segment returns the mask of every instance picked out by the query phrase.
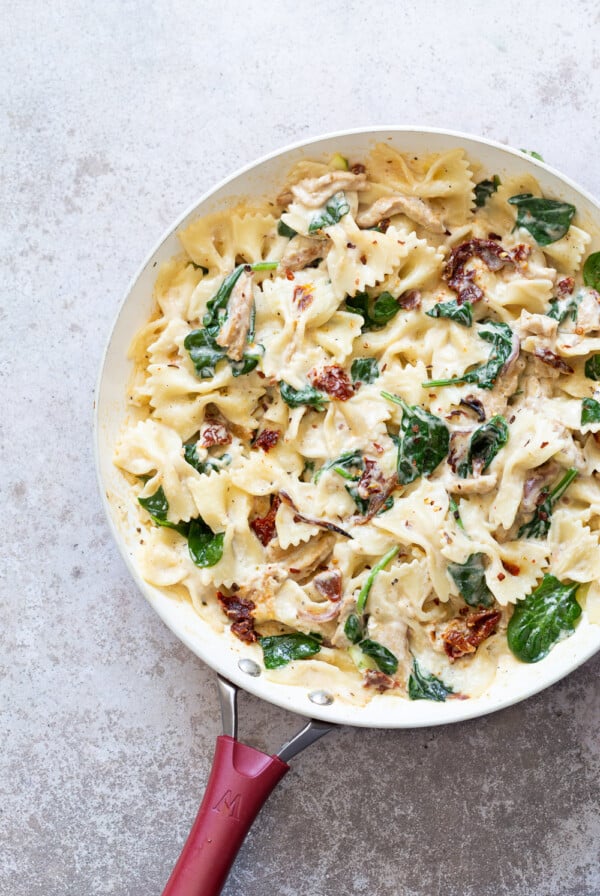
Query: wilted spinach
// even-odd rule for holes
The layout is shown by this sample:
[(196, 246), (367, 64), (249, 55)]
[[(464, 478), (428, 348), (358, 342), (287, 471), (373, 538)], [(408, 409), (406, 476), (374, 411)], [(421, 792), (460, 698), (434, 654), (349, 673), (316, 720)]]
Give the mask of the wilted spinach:
[(333, 470), (345, 479), (355, 481), (360, 478), (360, 474), (364, 469), (364, 461), (360, 451), (347, 452), (332, 460), (325, 462), (313, 477), (313, 481), (317, 483), (324, 472), (328, 470)]
[(295, 389), (284, 381), (281, 381), (279, 385), (282, 398), (290, 407), (295, 408), (305, 405), (310, 406), (319, 412), (324, 410), (328, 400), (323, 393), (319, 391), (310, 385), (307, 385), (300, 389)]
[(173, 529), (188, 540), (188, 549), (193, 562), (200, 567), (209, 567), (214, 565), (221, 559), (223, 551), (224, 533), (213, 533), (209, 526), (199, 517), (186, 522), (172, 523), (167, 518), (169, 507), (168, 501), (161, 485), (154, 495), (144, 498), (138, 498), (139, 503), (149, 512), (156, 525)]
[(294, 237), (298, 233), (290, 227), (284, 222), (280, 219), (278, 223), (277, 229), (278, 235), (286, 237), (290, 239)]
[(184, 446), (184, 457), (188, 464), (189, 464), (200, 473), (209, 475), (214, 471), (218, 472), (231, 462), (231, 455), (225, 453), (219, 458), (208, 457), (202, 462), (198, 456), (196, 443), (189, 443)]
[(470, 302), (466, 302), (460, 306), (456, 299), (443, 303), (438, 303), (425, 314), (433, 318), (447, 318), (463, 326), (468, 327), (472, 325), (473, 318), (472, 313), (472, 306)]
[(399, 547), (397, 546), (392, 548), (373, 566), (361, 588), (357, 600), (357, 612), (360, 616), (364, 613), (367, 600), (374, 581), (378, 573), (384, 569), (399, 552)]
[(324, 207), (315, 213), (310, 222), (308, 229), (309, 234), (338, 223), (344, 215), (349, 213), (350, 207), (344, 193), (338, 192), (332, 196)]
[(383, 397), (401, 406), (403, 411), (398, 440), (397, 474), (400, 484), (408, 484), (419, 477), (431, 474), (448, 454), (450, 436), (446, 424), (439, 418), (418, 406), (408, 406), (402, 399), (387, 392), (381, 392)]
[(600, 381), (600, 355), (597, 354), (586, 360), (584, 369), (585, 373), (585, 376), (595, 381)]
[(379, 376), (379, 367), (376, 359), (372, 357), (366, 357), (364, 358), (358, 358), (353, 361), (351, 367), (351, 377), (354, 384), (358, 382), (365, 384), (372, 384)]
[(138, 501), (143, 508), (149, 513), (154, 523), (158, 526), (173, 529), (185, 537), (187, 536), (188, 528), (189, 524), (185, 522), (174, 523), (168, 520), (168, 516), (169, 504), (162, 486), (159, 486), (158, 490), (152, 495), (146, 498), (139, 497)]
[(416, 700), (425, 699), (437, 702), (444, 702), (448, 696), (453, 693), (453, 689), (431, 673), (424, 672), (420, 667), (416, 659), (413, 659), (413, 669), (408, 682), (408, 695), (411, 700)]
[(529, 538), (545, 538), (550, 528), (552, 513), (557, 502), (577, 475), (577, 470), (570, 468), (551, 491), (546, 493), (544, 500), (538, 505), (530, 521), (520, 527), (518, 534), (518, 538), (526, 537)]
[(360, 641), (358, 645), (362, 652), (374, 660), (380, 670), (388, 675), (393, 675), (397, 671), (398, 665), (398, 660), (394, 654), (387, 648), (379, 643), (367, 638)]
[(576, 622), (582, 611), (576, 597), (579, 583), (565, 584), (552, 575), (545, 574), (541, 583), (533, 592), (516, 605), (507, 629), (507, 640), (509, 648), (516, 657), (525, 663), (535, 663), (544, 658), (559, 639), (572, 634)]
[(489, 466), (502, 447), (507, 443), (509, 436), (509, 429), (505, 419), (501, 415), (496, 415), (472, 433), (466, 459), (458, 465), (457, 470), (459, 476), (465, 478), (473, 474), (474, 468), (479, 473), (484, 472)]
[(298, 632), (287, 634), (261, 637), (259, 641), (263, 651), (264, 664), (267, 669), (275, 669), (285, 665), (294, 660), (299, 660), (312, 657), (320, 651), (321, 647), (320, 641), (312, 635), (308, 635)]
[(463, 600), (470, 606), (480, 606), (488, 607), (492, 605), (494, 601), (493, 595), (487, 585), (485, 577), (485, 555), (481, 553), (473, 553), (467, 559), (465, 563), (448, 563), (448, 571), (455, 583)]
[(523, 227), (531, 234), (540, 246), (546, 246), (562, 238), (568, 231), (576, 211), (576, 206), (557, 200), (535, 197), (530, 192), (513, 196), (508, 199), (508, 203), (517, 207), (517, 218), (515, 227)]
[(474, 191), (475, 193), (475, 205), (478, 207), (483, 207), (492, 194), (496, 192), (501, 183), (500, 179), (498, 175), (494, 175), (492, 179), (485, 179), (476, 184)]
[(580, 290), (575, 294), (569, 294), (562, 298), (555, 298), (550, 301), (550, 308), (546, 316), (556, 320), (561, 324), (569, 315), (572, 321), (576, 321), (579, 306), (584, 295), (584, 291)]
[(460, 516), (459, 508), (457, 503), (453, 497), (449, 495), (449, 509), (459, 528), (461, 528), (464, 532), (464, 525)]
[(594, 252), (586, 260), (583, 267), (583, 279), (586, 286), (594, 289), (600, 292), (600, 252)]
[(582, 400), (581, 421), (581, 425), (596, 423), (600, 422), (600, 402), (591, 398), (585, 398)]
[(188, 535), (188, 546), (190, 555), (195, 565), (202, 568), (211, 567), (217, 564), (222, 558), (224, 543), (224, 533), (216, 533), (199, 517), (190, 521)]
[[(255, 346), (253, 350), (247, 350), (240, 361), (235, 361), (229, 358), (225, 349), (217, 344), (216, 335), (207, 329), (195, 329), (185, 337), (184, 346), (188, 352), (194, 365), (197, 376), (201, 378), (210, 378), (214, 376), (217, 363), (224, 359), (228, 360), (234, 377), (244, 375), (255, 369), (264, 351), (264, 347), (260, 345)], [(218, 328), (214, 333), (218, 333)]]
[(492, 344), (492, 350), (487, 362), (458, 377), (447, 379), (428, 381), (422, 384), (425, 387), (438, 387), (457, 384), (468, 383), (475, 384), (482, 388), (492, 389), (498, 376), (508, 360), (513, 349), (513, 332), (507, 323), (488, 320), (482, 323), (478, 331), (479, 337)]
[(396, 316), (400, 308), (398, 301), (388, 292), (383, 292), (379, 296), (372, 298), (365, 292), (346, 297), (346, 306), (348, 311), (361, 315), (364, 320), (361, 330), (363, 332), (380, 329)]

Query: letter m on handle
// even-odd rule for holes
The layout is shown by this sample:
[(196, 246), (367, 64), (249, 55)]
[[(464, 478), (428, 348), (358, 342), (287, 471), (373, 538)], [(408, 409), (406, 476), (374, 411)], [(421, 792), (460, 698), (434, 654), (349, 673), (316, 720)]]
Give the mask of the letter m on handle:
[(220, 798), (212, 808), (213, 811), (239, 821), (241, 804), (241, 794), (233, 794), (231, 790), (227, 790), (224, 795)]

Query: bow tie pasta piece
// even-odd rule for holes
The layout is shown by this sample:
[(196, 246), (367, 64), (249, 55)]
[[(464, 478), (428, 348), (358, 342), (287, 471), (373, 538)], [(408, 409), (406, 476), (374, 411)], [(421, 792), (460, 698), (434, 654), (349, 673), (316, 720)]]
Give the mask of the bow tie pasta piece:
[(349, 215), (344, 221), (327, 229), (332, 245), (327, 255), (326, 264), (336, 296), (341, 300), (346, 295), (352, 296), (364, 291), (367, 286), (372, 287), (392, 272), (401, 259), (407, 255), (411, 247), (403, 233), (390, 226), (385, 233), (360, 230)]
[(561, 273), (572, 275), (579, 271), (585, 254), (591, 242), (591, 236), (584, 230), (572, 224), (564, 237), (544, 247), (544, 253)]
[(592, 532), (590, 528), (584, 524), (581, 518), (575, 517), (570, 509), (561, 509), (554, 512), (548, 536), (548, 545), (551, 551), (550, 564), (553, 575), (560, 579), (568, 578), (576, 582), (587, 583), (600, 579), (600, 556), (599, 531)]

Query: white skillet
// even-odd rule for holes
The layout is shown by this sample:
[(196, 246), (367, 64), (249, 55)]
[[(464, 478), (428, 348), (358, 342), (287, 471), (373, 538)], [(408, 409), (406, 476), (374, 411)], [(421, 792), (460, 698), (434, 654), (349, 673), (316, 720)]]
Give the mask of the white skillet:
[[(114, 538), (141, 592), (177, 637), (219, 674), (226, 737), (219, 737), (209, 786), (195, 825), (165, 892), (169, 896), (214, 896), (220, 892), (242, 839), (273, 787), (289, 767), (280, 759), (268, 756), (235, 740), (235, 697), (236, 685), (270, 702), (325, 724), (309, 723), (299, 740), (283, 748), (282, 759), (289, 758), (335, 724), (388, 728), (407, 728), (451, 723), (490, 713), (529, 697), (567, 675), (600, 649), (600, 626), (589, 623), (585, 611), (573, 635), (556, 646), (545, 660), (530, 666), (506, 657), (489, 689), (479, 697), (442, 703), (411, 701), (388, 695), (376, 696), (365, 706), (349, 704), (325, 682), (317, 691), (269, 680), (244, 653), (246, 646), (228, 633), (220, 636), (194, 612), (190, 603), (178, 601), (142, 580), (136, 565), (136, 508), (123, 477), (112, 462), (114, 448), (126, 411), (126, 386), (132, 369), (126, 353), (133, 336), (151, 314), (154, 281), (160, 264), (181, 251), (176, 232), (197, 217), (234, 205), (241, 198), (273, 197), (294, 163), (302, 158), (320, 159), (337, 152), (354, 160), (362, 160), (377, 141), (389, 141), (401, 151), (415, 154), (463, 148), (471, 161), (481, 164), (486, 175), (510, 176), (530, 172), (537, 178), (545, 195), (569, 201), (577, 207), (579, 219), (596, 233), (600, 230), (600, 206), (586, 191), (547, 165), (492, 141), (434, 128), (390, 127), (346, 131), (299, 143), (265, 157), (233, 174), (196, 201), (170, 228), (148, 256), (129, 287), (118, 314), (105, 352), (96, 395), (95, 426), (96, 461), (102, 497)], [(590, 251), (600, 250), (596, 239)]]

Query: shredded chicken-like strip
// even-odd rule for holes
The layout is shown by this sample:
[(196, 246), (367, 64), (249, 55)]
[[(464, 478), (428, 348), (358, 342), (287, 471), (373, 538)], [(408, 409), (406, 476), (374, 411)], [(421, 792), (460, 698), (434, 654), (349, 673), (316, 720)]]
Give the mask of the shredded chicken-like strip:
[(308, 178), (291, 187), (291, 195), (308, 208), (318, 208), (324, 205), (330, 197), (341, 190), (360, 191), (367, 189), (367, 179), (365, 173), (355, 174), (350, 171), (333, 171), (316, 178)]
[(285, 270), (295, 271), (304, 269), (309, 264), (319, 258), (324, 258), (327, 254), (331, 245), (329, 238), (311, 238), (300, 235), (296, 235), (290, 241), (280, 261), (280, 267)]
[(243, 357), (250, 325), (253, 305), (252, 278), (250, 274), (244, 270), (232, 290), (227, 309), (227, 318), (216, 339), (217, 344), (227, 350), (228, 355), (232, 360), (240, 361)]
[(381, 221), (396, 214), (403, 214), (433, 233), (443, 234), (447, 231), (441, 219), (431, 208), (428, 204), (419, 198), (400, 195), (396, 195), (388, 197), (383, 197), (375, 201), (373, 205), (358, 214), (355, 220), (360, 228), (368, 228), (376, 225)]

